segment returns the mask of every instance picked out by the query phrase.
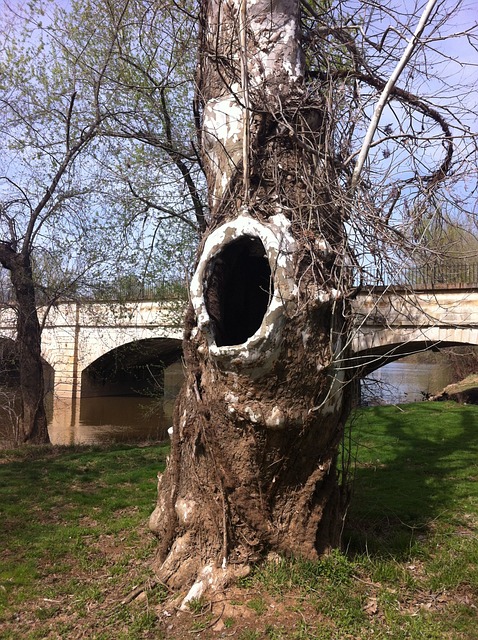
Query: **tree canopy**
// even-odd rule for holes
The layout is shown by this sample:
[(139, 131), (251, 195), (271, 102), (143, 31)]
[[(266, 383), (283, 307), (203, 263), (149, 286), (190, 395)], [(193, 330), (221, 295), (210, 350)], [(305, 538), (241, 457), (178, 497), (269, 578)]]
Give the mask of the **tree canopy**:
[[(35, 216), (34, 250), (51, 256), (47, 260), (62, 264), (59, 290), (65, 290), (65, 273), (74, 279), (97, 263), (115, 273), (119, 262), (121, 270), (154, 277), (150, 270), (167, 270), (174, 261), (173, 278), (193, 263), (189, 248), (207, 225), (204, 182), (197, 153), (200, 142), (195, 135), (202, 116), (199, 96), (195, 97), (195, 44), (201, 22), (199, 6), (193, 2), (125, 0), (121, 3), (93, 0), (67, 3), (39, 0), (22, 7), (3, 3), (1, 37), (2, 238), (12, 240), (15, 233), (25, 241), (31, 214)], [(404, 252), (416, 257), (423, 246), (420, 236), (423, 220), (430, 215), (430, 200), (435, 200), (434, 218), (450, 203), (463, 214), (474, 214), (476, 185), (475, 99), (471, 90), (476, 73), (470, 65), (476, 59), (476, 34), (464, 4), (437, 3), (414, 50), (412, 60), (394, 85), (373, 140), (359, 186), (350, 191), (348, 187), (375, 102), (405, 49), (423, 8), (419, 4), (377, 6), (374, 2), (301, 2), (301, 25), (308, 92), (324, 102), (324, 147), (335, 160), (322, 167), (343, 186), (335, 195), (346, 211), (357, 262), (363, 270), (375, 262), (390, 273), (400, 267)], [(64, 257), (51, 261), (53, 250)], [(88, 280), (103, 279), (98, 271)], [(64, 162), (69, 166), (57, 177)]]

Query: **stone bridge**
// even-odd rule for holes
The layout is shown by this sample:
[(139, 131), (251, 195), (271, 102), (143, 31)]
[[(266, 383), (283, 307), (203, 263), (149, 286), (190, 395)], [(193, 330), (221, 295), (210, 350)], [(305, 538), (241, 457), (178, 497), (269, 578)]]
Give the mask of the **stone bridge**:
[[(74, 399), (81, 396), (82, 374), (93, 364), (111, 365), (114, 360), (129, 359), (162, 361), (166, 366), (180, 357), (184, 303), (178, 301), (149, 302), (103, 303), (63, 303), (51, 308), (44, 322), (42, 337), (42, 356), (47, 367), (51, 367), (54, 375), (55, 396)], [(15, 339), (15, 314), (13, 309), (0, 309), (0, 341), (4, 338)], [(140, 344), (142, 349), (132, 348)]]
[(362, 367), (365, 375), (396, 359), (424, 350), (436, 350), (446, 347), (464, 345), (478, 345), (478, 287), (445, 288), (441, 290), (418, 292), (403, 291), (376, 287), (367, 292), (360, 294), (354, 302), (354, 328), (352, 343), (353, 357), (356, 365)]
[[(54, 374), (55, 396), (75, 400), (81, 396), (82, 375), (88, 368), (101, 362), (108, 368), (120, 355), (124, 358), (136, 358), (144, 363), (151, 359), (168, 365), (180, 357), (184, 301), (152, 302), (60, 304), (51, 309), (45, 321), (42, 337), (42, 356)], [(354, 328), (351, 339), (354, 364), (366, 374), (394, 360), (418, 351), (464, 344), (478, 345), (478, 288), (409, 293), (375, 288), (359, 295), (354, 301)], [(12, 309), (4, 308), (0, 310), (0, 339), (15, 339), (15, 315)]]

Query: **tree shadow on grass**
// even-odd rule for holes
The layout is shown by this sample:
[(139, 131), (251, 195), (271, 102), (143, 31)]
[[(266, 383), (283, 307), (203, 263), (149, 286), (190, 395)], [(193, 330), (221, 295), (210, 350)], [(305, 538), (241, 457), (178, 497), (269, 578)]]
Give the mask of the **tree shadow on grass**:
[(364, 553), (393, 556), (398, 559), (407, 557), (416, 538), (430, 531), (434, 524), (439, 522), (446, 527), (456, 528), (462, 525), (467, 510), (474, 511), (475, 522), (478, 514), (478, 407), (458, 405), (453, 403), (422, 403), (413, 405), (377, 407), (363, 411), (352, 428), (352, 438), (357, 448), (352, 504), (344, 536), (344, 544), (350, 553)]

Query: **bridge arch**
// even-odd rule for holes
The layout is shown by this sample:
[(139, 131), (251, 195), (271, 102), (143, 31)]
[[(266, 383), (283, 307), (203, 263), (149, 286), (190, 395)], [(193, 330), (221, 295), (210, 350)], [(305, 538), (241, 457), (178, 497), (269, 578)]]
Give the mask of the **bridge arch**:
[(16, 362), (15, 349), (15, 343), (12, 338), (4, 336), (0, 336), (0, 385), (6, 386), (16, 382), (18, 377), (18, 366)]
[(126, 342), (117, 346), (103, 354), (94, 360), (81, 371), (81, 395), (142, 395), (147, 392), (162, 390), (164, 379), (164, 370), (170, 365), (180, 359), (182, 351), (181, 340), (176, 338), (150, 337)]
[(364, 334), (355, 338), (355, 349), (353, 349), (353, 363), (362, 370), (362, 376), (367, 375), (387, 364), (412, 354), (429, 350), (436, 351), (449, 347), (464, 346), (478, 346), (478, 328), (442, 327), (429, 327), (426, 331), (414, 329), (402, 330), (382, 330), (374, 334), (372, 340), (364, 339)]

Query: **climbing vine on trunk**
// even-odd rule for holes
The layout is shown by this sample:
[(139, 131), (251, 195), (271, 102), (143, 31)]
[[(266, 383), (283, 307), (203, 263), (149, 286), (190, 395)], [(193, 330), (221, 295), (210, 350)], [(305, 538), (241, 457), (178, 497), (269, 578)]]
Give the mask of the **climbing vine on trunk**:
[(156, 568), (160, 579), (174, 587), (193, 585), (186, 600), (209, 588), (222, 586), (271, 551), (314, 558), (339, 544), (346, 498), (339, 481), (337, 456), (352, 398), (346, 366), (349, 313), (347, 298), (349, 264), (342, 209), (335, 206), (334, 167), (326, 153), (327, 115), (321, 91), (307, 92), (304, 85), (305, 64), (301, 46), (299, 2), (287, 0), (278, 3), (212, 0), (203, 4), (198, 90), (201, 119), (201, 155), (209, 191), (210, 226), (203, 240), (191, 289), (191, 303), (186, 322), (184, 346), (186, 377), (175, 411), (171, 454), (165, 473), (160, 477), (158, 504), (150, 523), (160, 540)]

